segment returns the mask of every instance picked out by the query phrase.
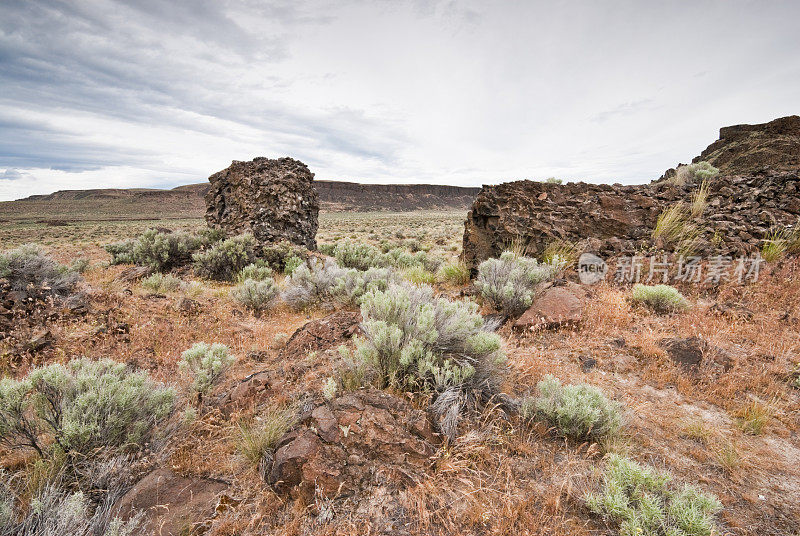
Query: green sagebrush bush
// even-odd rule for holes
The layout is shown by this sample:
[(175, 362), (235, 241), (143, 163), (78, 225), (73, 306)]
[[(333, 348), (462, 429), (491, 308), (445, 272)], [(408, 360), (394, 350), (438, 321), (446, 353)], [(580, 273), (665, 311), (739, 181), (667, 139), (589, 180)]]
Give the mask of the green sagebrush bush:
[(274, 305), (279, 293), (278, 288), (273, 279), (269, 278), (263, 280), (245, 279), (231, 291), (231, 296), (245, 307), (253, 311), (258, 314), (268, 309)]
[(178, 290), (184, 286), (184, 282), (180, 279), (170, 274), (163, 274), (156, 272), (142, 279), (141, 282), (142, 287), (154, 293), (161, 294)]
[(668, 473), (660, 472), (649, 466), (644, 466), (619, 455), (613, 454), (608, 456), (602, 479), (602, 487), (599, 493), (591, 493), (586, 496), (586, 503), (590, 510), (618, 528), (622, 536), (646, 535), (651, 536), (709, 536), (716, 533), (714, 517), (723, 507), (714, 495), (705, 493), (693, 486), (685, 485), (677, 489), (670, 485), (671, 477)]
[(333, 255), (338, 265), (342, 267), (354, 268), (363, 271), (373, 267), (378, 267), (385, 266), (385, 260), (379, 249), (368, 244), (360, 243), (347, 240), (343, 240), (337, 242), (333, 250)]
[(482, 296), (491, 303), (494, 307), (510, 317), (520, 316), (531, 304), (535, 295), (535, 287), (540, 283), (554, 278), (563, 266), (558, 258), (548, 263), (539, 263), (536, 259), (523, 256), (511, 251), (504, 251), (500, 257), (486, 260), (478, 266), (478, 275), (475, 282), (475, 286)]
[(248, 279), (258, 281), (262, 281), (267, 279), (271, 279), (273, 275), (273, 271), (265, 262), (259, 259), (256, 262), (249, 264), (242, 269), (235, 280), (240, 283)]
[(600, 439), (615, 436), (622, 425), (621, 407), (618, 403), (608, 400), (598, 388), (583, 384), (563, 386), (557, 378), (548, 375), (537, 384), (538, 395), (523, 400), (521, 408), (521, 415), (528, 420), (541, 419), (549, 423), (562, 436), (580, 440), (589, 439)]
[(138, 445), (150, 437), (152, 428), (172, 412), (175, 395), (174, 390), (152, 381), (146, 373), (130, 371), (125, 364), (106, 359), (95, 361), (85, 358), (71, 360), (67, 365), (53, 364), (35, 369), (25, 378), (18, 380), (7, 378), (0, 379), (0, 441), (12, 448), (31, 448), (44, 458), (54, 448), (67, 452), (87, 453), (98, 447), (124, 447)]
[(222, 281), (233, 281), (244, 268), (255, 261), (255, 240), (251, 234), (244, 234), (220, 241), (208, 249), (193, 254), (194, 270), (197, 275), (204, 278)]
[(294, 309), (299, 310), (321, 302), (331, 301), (348, 304), (358, 304), (362, 296), (369, 290), (377, 290), (386, 289), (390, 281), (396, 280), (396, 276), (390, 269), (380, 268), (373, 268), (363, 271), (342, 268), (332, 259), (326, 259), (324, 262), (313, 258), (293, 271), (281, 295), (284, 302)]
[(80, 275), (69, 267), (61, 265), (45, 254), (39, 246), (32, 244), (28, 244), (12, 250), (0, 253), (0, 277), (7, 279), (13, 290), (24, 290), (31, 286), (57, 296), (64, 297), (70, 295), (80, 279)]
[(193, 377), (192, 390), (203, 395), (209, 393), (215, 383), (235, 360), (234, 356), (230, 355), (228, 347), (220, 343), (208, 344), (204, 342), (198, 342), (182, 353), (178, 369), (183, 373)]
[(106, 251), (112, 255), (111, 264), (137, 264), (150, 267), (157, 271), (162, 272), (191, 263), (192, 254), (201, 249), (206, 248), (222, 239), (224, 235), (221, 230), (207, 228), (195, 234), (183, 232), (165, 232), (155, 229), (148, 229), (135, 239), (115, 243), (105, 246)]
[(286, 270), (287, 262), (296, 263), (293, 257), (298, 258), (305, 262), (309, 256), (308, 250), (300, 246), (298, 246), (287, 241), (282, 241), (277, 243), (261, 247), (259, 254), (260, 259), (276, 272), (283, 272)]
[(435, 398), (431, 409), (441, 418), (440, 427), (445, 434), (451, 437), (455, 436), (461, 411), (473, 403), (497, 394), (502, 375), (501, 366), (505, 360), (499, 336), (492, 332), (496, 326), (486, 323), (477, 310), (477, 304), (470, 301), (453, 301), (434, 297), (431, 287), (390, 284), (386, 290), (372, 290), (363, 295), (361, 305), (364, 337), (356, 339), (354, 357), (371, 369), (379, 386), (392, 386), (402, 389), (433, 394)]
[(663, 284), (648, 286), (650, 285), (636, 284), (632, 290), (631, 299), (636, 303), (643, 304), (658, 313), (680, 312), (688, 309), (689, 304), (685, 297), (675, 288), (671, 286)]
[(286, 258), (283, 271), (285, 275), (291, 275), (294, 271), (297, 268), (305, 263), (305, 260), (294, 254)]

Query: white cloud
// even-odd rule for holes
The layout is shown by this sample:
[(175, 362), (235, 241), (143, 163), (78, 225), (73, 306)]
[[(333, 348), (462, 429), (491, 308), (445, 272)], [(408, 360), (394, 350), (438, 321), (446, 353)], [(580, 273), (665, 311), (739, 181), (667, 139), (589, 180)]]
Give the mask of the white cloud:
[(429, 182), (472, 185), (522, 178), (555, 176), (609, 182), (648, 182), (679, 161), (687, 161), (715, 139), (720, 125), (765, 121), (800, 111), (800, 40), (795, 25), (800, 9), (797, 3), (703, 2), (656, 4), (631, 1), (603, 2), (272, 2), (255, 1), (175, 3), (102, 1), (86, 8), (55, 1), (5, 3), (0, 32), (0, 168), (24, 170), (27, 176), (0, 186), (0, 200), (58, 189), (90, 188), (99, 182), (121, 186), (171, 185), (199, 181), (235, 160), (289, 155), (306, 161), (319, 178), (379, 182)]

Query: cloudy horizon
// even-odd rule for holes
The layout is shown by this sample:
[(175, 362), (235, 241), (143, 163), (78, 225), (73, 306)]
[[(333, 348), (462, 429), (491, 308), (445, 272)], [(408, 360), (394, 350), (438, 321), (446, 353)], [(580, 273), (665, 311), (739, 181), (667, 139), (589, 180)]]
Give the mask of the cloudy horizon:
[(382, 183), (428, 183), (476, 186), (518, 179), (554, 177), (595, 182), (647, 183), (679, 162), (687, 162), (717, 138), (720, 126), (763, 122), (800, 112), (800, 3), (787, 1), (615, 2), (473, 2), (437, 1), (332, 2), (232, 0), (171, 3), (151, 0), (73, 2), (0, 0), (0, 201), (60, 190), (114, 187), (170, 187), (199, 182), (238, 159), (291, 156), (307, 163), (318, 179)]

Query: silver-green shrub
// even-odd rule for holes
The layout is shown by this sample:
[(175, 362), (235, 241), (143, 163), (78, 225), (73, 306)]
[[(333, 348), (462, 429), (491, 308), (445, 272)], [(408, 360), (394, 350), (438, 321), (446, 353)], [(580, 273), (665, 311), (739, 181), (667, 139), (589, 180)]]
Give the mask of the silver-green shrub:
[(478, 275), (475, 282), (476, 287), (483, 297), (491, 303), (494, 307), (510, 317), (520, 316), (531, 304), (535, 296), (535, 288), (538, 284), (554, 278), (563, 267), (559, 259), (549, 263), (539, 263), (536, 259), (523, 256), (511, 251), (504, 251), (500, 257), (486, 260), (478, 266)]
[(385, 268), (371, 268), (365, 271), (361, 271), (354, 269), (349, 269), (344, 271), (337, 276), (335, 284), (331, 291), (331, 295), (335, 301), (351, 305), (359, 305), (364, 294), (369, 291), (382, 291), (387, 289), (390, 282), (395, 282), (399, 280), (396, 274), (391, 269)]
[(0, 536), (113, 536), (132, 536), (142, 533), (144, 516), (140, 513), (125, 521), (113, 515), (114, 509), (109, 496), (98, 505), (93, 505), (88, 496), (81, 491), (73, 492), (66, 491), (54, 486), (48, 486), (31, 501), (30, 509), (19, 516), (12, 515), (5, 521), (0, 513)]
[(244, 234), (220, 241), (207, 250), (198, 252), (192, 256), (194, 263), (194, 272), (201, 277), (221, 281), (233, 281), (245, 267), (254, 262), (255, 258), (255, 240), (251, 234)]
[(278, 295), (279, 291), (273, 279), (268, 278), (262, 280), (246, 279), (234, 288), (231, 292), (231, 296), (245, 307), (253, 311), (258, 314), (268, 309), (273, 306)]
[(598, 388), (583, 384), (563, 386), (557, 378), (548, 375), (537, 384), (538, 395), (524, 400), (521, 407), (521, 415), (527, 419), (540, 419), (546, 421), (562, 436), (580, 440), (612, 437), (616, 435), (622, 425), (621, 407), (618, 403), (608, 400)]
[(119, 264), (135, 264), (134, 249), (138, 240), (132, 239), (122, 241), (109, 244), (103, 247), (112, 257), (110, 264), (114, 265)]
[(670, 485), (671, 475), (640, 464), (616, 454), (608, 455), (599, 493), (591, 493), (586, 496), (586, 504), (590, 510), (618, 528), (621, 535), (628, 536), (638, 535), (665, 536), (710, 536), (717, 533), (714, 517), (723, 507), (714, 495), (703, 492), (693, 486), (685, 485), (677, 489)]
[(44, 253), (38, 245), (28, 244), (12, 250), (0, 253), (0, 277), (7, 279), (14, 290), (25, 290), (31, 286), (38, 290), (42, 290), (54, 295), (63, 297), (71, 294), (80, 279), (79, 273), (66, 266), (61, 265)]
[(461, 410), (471, 403), (497, 395), (501, 378), (501, 365), (505, 360), (499, 336), (493, 333), (494, 325), (488, 325), (477, 311), (477, 304), (470, 301), (453, 301), (434, 297), (432, 289), (426, 286), (390, 284), (385, 291), (373, 290), (363, 295), (361, 303), (363, 338), (356, 338), (355, 358), (373, 369), (378, 385), (434, 394), (435, 399), (431, 409), (441, 418), (440, 427), (445, 434), (453, 438), (456, 434)]
[(285, 303), (295, 310), (299, 310), (334, 298), (334, 290), (339, 283), (339, 279), (343, 277), (347, 271), (339, 266), (333, 259), (327, 259), (323, 262), (315, 258), (310, 258), (308, 262), (296, 268), (287, 280), (281, 297)]
[(368, 244), (355, 242), (347, 240), (337, 242), (333, 250), (333, 255), (336, 260), (338, 265), (342, 267), (353, 268), (364, 271), (372, 267), (377, 267), (384, 266), (384, 259), (379, 249)]
[(139, 237), (133, 248), (132, 254), (134, 262), (141, 265), (149, 266), (160, 273), (189, 263), (193, 252), (202, 246), (203, 240), (198, 236), (183, 232), (162, 233), (155, 229), (149, 229)]
[(182, 353), (179, 367), (180, 371), (193, 377), (192, 390), (203, 395), (209, 393), (215, 383), (235, 360), (234, 356), (230, 355), (228, 347), (220, 343), (208, 344), (204, 342), (198, 342)]
[(85, 358), (71, 360), (67, 365), (53, 364), (35, 369), (23, 379), (4, 378), (0, 380), (0, 441), (10, 447), (31, 448), (44, 458), (54, 448), (67, 452), (87, 453), (99, 447), (125, 447), (139, 445), (150, 437), (153, 428), (172, 412), (175, 394), (172, 389), (152, 381), (146, 373), (130, 371), (125, 364), (106, 359), (95, 361)]
[(184, 282), (180, 279), (170, 274), (163, 274), (156, 272), (142, 279), (141, 282), (142, 287), (154, 293), (162, 294), (168, 292), (176, 291), (184, 286)]
[(634, 302), (643, 304), (658, 313), (680, 312), (688, 309), (689, 304), (685, 297), (675, 288), (671, 286), (663, 284), (650, 286), (648, 285), (638, 284), (633, 287), (631, 298)]

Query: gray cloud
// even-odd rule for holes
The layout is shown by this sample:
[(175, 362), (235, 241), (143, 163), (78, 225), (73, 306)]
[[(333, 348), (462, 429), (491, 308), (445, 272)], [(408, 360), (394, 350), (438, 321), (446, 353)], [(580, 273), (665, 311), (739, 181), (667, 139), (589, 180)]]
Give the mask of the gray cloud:
[(25, 175), (16, 170), (12, 168), (8, 168), (3, 171), (0, 175), (0, 180), (18, 180), (24, 177)]
[(643, 182), (699, 152), (724, 124), (762, 121), (800, 111), (800, 41), (794, 25), (800, 6), (787, 2), (760, 4), (736, 0), (737, 10), (713, 1), (657, 5), (621, 0), (601, 6), (594, 2), (530, 3), (439, 0), (377, 3), (326, 1), (199, 0), (191, 3), (136, 0), (91, 2), (6, 0), (0, 21), (0, 167), (24, 175), (0, 190), (0, 197), (22, 196), (55, 187), (80, 188), (102, 172), (132, 186), (197, 181), (235, 159), (292, 154), (310, 164), (319, 177), (377, 182), (426, 181), (479, 185), (504, 178), (559, 175), (602, 181)]

